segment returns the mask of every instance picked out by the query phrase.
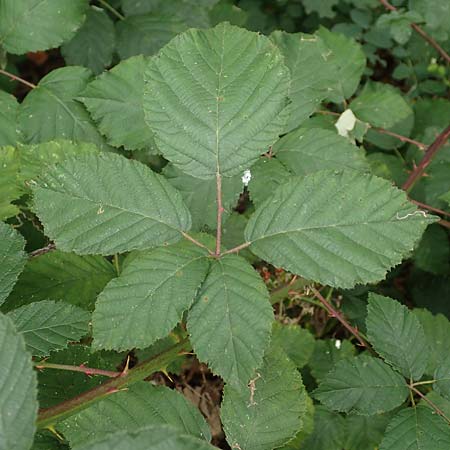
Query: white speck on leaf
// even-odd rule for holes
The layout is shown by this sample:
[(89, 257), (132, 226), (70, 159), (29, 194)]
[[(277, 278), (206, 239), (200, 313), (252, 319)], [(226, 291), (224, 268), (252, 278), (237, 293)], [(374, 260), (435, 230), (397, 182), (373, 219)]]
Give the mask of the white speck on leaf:
[(242, 179), (242, 184), (243, 182), (244, 186), (248, 186), (249, 182), (251, 181), (252, 175), (250, 169), (246, 169), (241, 179)]

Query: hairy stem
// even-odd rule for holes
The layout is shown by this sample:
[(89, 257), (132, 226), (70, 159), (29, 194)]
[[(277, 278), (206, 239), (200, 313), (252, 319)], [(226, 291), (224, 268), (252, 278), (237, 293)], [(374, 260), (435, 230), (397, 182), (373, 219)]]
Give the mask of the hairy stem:
[[(434, 48), (441, 56), (448, 63), (450, 63), (450, 57), (444, 49), (430, 36), (424, 31), (421, 27), (414, 23), (412, 23), (411, 26), (415, 32), (416, 32)], [(386, 10), (391, 11), (397, 11), (397, 8), (389, 3), (387, 0), (380, 0), (380, 3), (384, 6)]]
[(395, 138), (405, 143), (409, 143), (418, 147), (419, 149), (424, 150), (427, 148), (427, 145), (423, 143), (416, 140), (411, 139), (407, 137), (382, 128), (376, 127), (371, 127), (371, 129), (381, 134), (384, 134)]
[(237, 253), (242, 250), (250, 246), (252, 244), (249, 242), (245, 242), (245, 243), (238, 245), (238, 246), (224, 252), (221, 254), (223, 255), (235, 253)]
[(216, 181), (217, 203), (217, 222), (216, 243), (215, 256), (218, 257), (221, 255), (221, 250), (222, 228), (222, 217), (224, 209), (222, 202), (222, 178), (219, 172), (217, 172), (216, 177)]
[(60, 421), (86, 408), (90, 405), (139, 381), (143, 380), (155, 372), (165, 368), (172, 362), (178, 358), (182, 353), (190, 350), (190, 345), (186, 339), (167, 350), (147, 361), (143, 362), (132, 369), (123, 371), (120, 375), (110, 379), (104, 383), (77, 396), (52, 407), (40, 410), (36, 424), (38, 428), (47, 428)]
[(56, 249), (56, 247), (54, 243), (51, 243), (46, 246), (42, 248), (35, 250), (29, 253), (29, 256), (30, 258), (39, 256), (54, 250)]
[(109, 4), (107, 1), (103, 0), (98, 0), (99, 4), (111, 12), (112, 14), (118, 18), (118, 19), (123, 20), (125, 19), (125, 17)]
[(36, 88), (37, 86), (34, 84), (25, 80), (24, 79), (9, 72), (5, 70), (1, 69), (0, 70), (0, 74), (4, 75), (8, 77), (12, 80), (17, 81), (26, 86), (32, 89)]
[(203, 249), (207, 250), (210, 255), (214, 255), (214, 251), (213, 253), (208, 247), (197, 240), (188, 234), (184, 232), (181, 232), (184, 238), (188, 240), (199, 247), (203, 248)]
[(428, 148), (424, 156), (420, 162), (411, 173), (406, 182), (403, 184), (402, 189), (408, 192), (412, 188), (415, 183), (423, 174), (426, 169), (432, 161), (435, 156), (445, 143), (450, 136), (450, 124), (445, 130), (440, 133), (432, 144)]
[(84, 365), (77, 366), (60, 364), (49, 363), (45, 361), (41, 361), (35, 365), (36, 369), (42, 370), (45, 369), (53, 369), (69, 371), (80, 372), (90, 376), (91, 375), (97, 375), (106, 376), (112, 378), (120, 376), (121, 372), (105, 370), (101, 369), (85, 367)]
[(364, 340), (361, 336), (357, 329), (350, 325), (345, 319), (340, 312), (331, 305), (321, 294), (315, 287), (311, 286), (310, 287), (311, 290), (318, 299), (324, 306), (328, 312), (330, 316), (335, 318), (355, 337), (361, 346), (369, 349), (371, 348)]

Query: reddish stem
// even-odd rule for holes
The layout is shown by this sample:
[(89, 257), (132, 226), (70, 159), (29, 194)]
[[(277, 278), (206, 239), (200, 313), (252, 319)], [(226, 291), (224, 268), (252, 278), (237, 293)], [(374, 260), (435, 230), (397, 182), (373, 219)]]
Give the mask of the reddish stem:
[(436, 412), (438, 414), (445, 420), (446, 420), (448, 424), (450, 424), (450, 420), (441, 409), (421, 392), (418, 389), (411, 385), (408, 387), (420, 397), (433, 408)]
[(48, 363), (43, 361), (35, 365), (36, 368), (41, 370), (44, 369), (53, 369), (70, 371), (83, 373), (89, 376), (92, 375), (99, 375), (106, 376), (112, 378), (119, 376), (121, 372), (114, 371), (110, 371), (101, 369), (85, 367), (83, 364), (79, 366), (59, 364)]
[(224, 252), (221, 254), (223, 255), (235, 253), (237, 253), (242, 250), (250, 246), (252, 244), (249, 242), (245, 242), (245, 243), (238, 245), (238, 246)]
[(432, 161), (432, 160), (445, 143), (450, 136), (450, 124), (444, 131), (440, 133), (432, 144), (428, 148), (424, 156), (420, 162), (411, 173), (407, 180), (402, 187), (405, 191), (409, 191), (417, 180), (421, 177), (426, 169)]
[(54, 250), (56, 249), (56, 247), (54, 243), (51, 243), (46, 246), (42, 248), (35, 250), (29, 253), (29, 257), (36, 257)]
[(412, 139), (407, 137), (382, 128), (376, 127), (372, 127), (373, 130), (386, 135), (396, 138), (401, 141), (405, 143), (409, 143), (416, 146), (422, 150), (425, 150), (427, 147), (427, 145), (421, 142)]
[(437, 213), (437, 214), (446, 216), (450, 217), (450, 213), (433, 207), (424, 203), (411, 199), (410, 200), (410, 201), (418, 206), (423, 209), (425, 209), (429, 211)]
[(2, 69), (0, 69), (0, 74), (2, 74), (8, 77), (12, 80), (17, 81), (30, 88), (33, 89), (37, 87), (36, 85), (32, 83), (27, 81), (22, 78), (7, 71)]

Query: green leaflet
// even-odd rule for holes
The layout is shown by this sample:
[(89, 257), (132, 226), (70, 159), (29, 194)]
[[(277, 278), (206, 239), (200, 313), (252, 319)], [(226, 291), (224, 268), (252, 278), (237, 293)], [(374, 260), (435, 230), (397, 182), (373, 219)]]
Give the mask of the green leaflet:
[(301, 368), (307, 364), (314, 351), (315, 344), (315, 340), (312, 334), (308, 330), (297, 325), (283, 325), (278, 322), (274, 322), (272, 334), (271, 342), (274, 347), (279, 347), (283, 349), (290, 360), (294, 363), (297, 368)]
[(436, 381), (433, 386), (436, 391), (449, 401), (450, 399), (450, 357), (447, 353), (447, 355), (442, 355), (442, 360), (436, 369), (433, 377)]
[(382, 279), (390, 268), (400, 263), (411, 251), (427, 225), (437, 219), (418, 210), (408, 202), (405, 193), (391, 186), (388, 181), (372, 176), (349, 170), (345, 171), (320, 171), (301, 178), (295, 177), (279, 187), (269, 199), (260, 206), (250, 219), (245, 232), (246, 240), (251, 243), (252, 252), (277, 267), (282, 267), (303, 277), (329, 285), (349, 288), (358, 283), (364, 284)]
[(144, 15), (136, 15), (130, 16), (116, 23), (117, 39), (117, 50), (121, 59), (125, 59), (137, 55), (143, 55), (150, 56), (156, 53), (173, 38), (178, 34), (186, 30), (187, 26), (181, 19), (171, 14), (148, 14)]
[(9, 146), (7, 147), (0, 147), (0, 220), (5, 220), (19, 213), (19, 208), (11, 202), (20, 198), (23, 192), (23, 190), (18, 176), (19, 168), (19, 159), (15, 148)]
[[(183, 203), (180, 194), (162, 177), (140, 163), (128, 160), (121, 156), (107, 153), (96, 155), (88, 154), (66, 160), (51, 171), (42, 176), (38, 186), (33, 189), (34, 195), (35, 209), (44, 226), (46, 234), (54, 241), (59, 249), (80, 254), (101, 254), (106, 255), (139, 249), (145, 249), (178, 241), (181, 237), (181, 232), (187, 231), (191, 224), (190, 214)], [(126, 179), (127, 183), (121, 187), (120, 179)]]
[(196, 300), (188, 314), (187, 327), (194, 350), (200, 360), (207, 362), (212, 371), (218, 374), (227, 382), (233, 385), (244, 383), (252, 377), (256, 368), (260, 366), (270, 336), (273, 314), (266, 287), (259, 276), (246, 260), (236, 255), (228, 255), (218, 260), (212, 261), (210, 271), (203, 284)]
[(340, 34), (331, 32), (322, 26), (315, 34), (322, 39), (327, 49), (327, 65), (326, 70), (332, 75), (334, 83), (331, 86), (331, 92), (329, 86), (327, 98), (334, 103), (340, 103), (349, 98), (354, 94), (358, 87), (362, 75), (366, 66), (366, 58), (360, 44), (353, 39)]
[(45, 356), (49, 355), (51, 351), (61, 349), (67, 347), (69, 341), (76, 341), (87, 334), (90, 315), (87, 311), (74, 306), (62, 302), (42, 301), (37, 303), (33, 303), (11, 311), (8, 315), (13, 321), (18, 332), (22, 334), (25, 340), (28, 351), (34, 356)]
[(282, 163), (292, 172), (297, 175), (307, 175), (314, 172), (326, 169), (351, 169), (368, 172), (369, 167), (364, 155), (364, 150), (349, 142), (349, 140), (339, 135), (335, 132), (323, 129), (313, 128), (314, 129), (300, 128), (285, 135), (272, 147), (277, 159)]
[(314, 397), (319, 400), (330, 409), (342, 412), (369, 415), (379, 414), (393, 409), (402, 404), (408, 395), (409, 390), (403, 377), (379, 359), (364, 355), (351, 359), (343, 360), (338, 362), (332, 371), (328, 373), (314, 392)]
[(376, 83), (369, 83), (364, 88), (360, 94), (351, 102), (350, 107), (358, 119), (368, 123), (376, 127), (380, 127), (386, 129), (390, 129), (405, 120), (412, 115), (412, 109), (398, 90), (388, 84)]
[(315, 12), (321, 17), (333, 18), (337, 14), (333, 9), (339, 2), (339, 0), (322, 0), (318, 1), (314, 0), (303, 0), (303, 4), (308, 15)]
[(152, 59), (145, 74), (146, 86), (144, 97), (144, 107), (147, 122), (156, 134), (156, 142), (162, 154), (181, 170), (195, 177), (205, 179), (214, 178), (217, 173), (227, 177), (243, 172), (273, 143), (284, 129), (288, 111), (286, 105), (289, 83), (289, 70), (283, 63), (283, 57), (276, 47), (266, 37), (223, 23), (209, 30), (190, 30), (176, 37), (162, 50), (157, 58)]
[[(204, 229), (215, 230), (217, 225), (217, 203), (216, 180), (212, 179), (208, 180), (199, 179), (182, 172), (171, 164), (169, 164), (163, 169), (163, 174), (174, 188), (180, 191), (184, 201), (192, 216), (192, 231), (199, 231)], [(233, 208), (237, 203), (244, 188), (240, 175), (229, 178), (223, 178), (222, 183), (222, 205), (225, 210), (222, 216), (223, 222), (226, 222)]]
[(370, 293), (367, 310), (368, 312), (366, 320), (367, 335), (374, 348), (386, 361), (397, 369), (408, 379), (419, 380), (424, 373), (427, 365), (429, 350), (423, 329), (417, 317), (403, 305), (393, 299)]
[(85, 19), (85, 14), (88, 7), (88, 0), (2, 0), (0, 4), (0, 43), (8, 52), (16, 54), (23, 54), (27, 52), (33, 52), (57, 47), (63, 42), (71, 38), (82, 24)]
[(345, 422), (346, 439), (344, 448), (347, 450), (373, 450), (378, 447), (384, 435), (386, 427), (392, 417), (392, 413), (388, 413), (388, 414), (365, 416), (351, 414), (346, 417)]
[(290, 71), (291, 77), (291, 84), (288, 97), (292, 100), (290, 107), (291, 112), (286, 132), (292, 130), (304, 122), (316, 109), (323, 99), (325, 99), (329, 91), (329, 87), (334, 81), (336, 75), (329, 70), (330, 66), (328, 59), (328, 48), (318, 36), (301, 33), (292, 34), (281, 31), (274, 31), (269, 37), (280, 50)]
[(134, 431), (149, 425), (170, 425), (183, 434), (189, 434), (209, 441), (211, 437), (208, 425), (197, 408), (193, 405), (180, 393), (163, 386), (154, 386), (150, 383), (144, 382), (137, 382), (124, 391), (117, 393), (94, 404), (57, 425), (58, 430), (66, 436), (72, 446), (76, 446), (107, 437), (115, 431)]
[(36, 374), (33, 368), (31, 356), (26, 350), (24, 338), (16, 331), (11, 320), (7, 317), (0, 313), (0, 394), (0, 450), (25, 450), (31, 447), (35, 430), (35, 421), (37, 417), (38, 404), (37, 399), (37, 387)]
[(24, 270), (5, 305), (8, 310), (31, 303), (48, 299), (59, 300), (87, 309), (93, 309), (94, 302), (98, 294), (102, 291), (104, 287), (116, 274), (112, 265), (105, 258), (98, 256), (81, 256), (56, 250), (28, 260)]
[(93, 75), (88, 69), (80, 67), (64, 67), (53, 71), (41, 79), (36, 88), (29, 92), (20, 107), (18, 121), (23, 134), (25, 142), (34, 144), (59, 139), (67, 139), (76, 142), (91, 142), (103, 149), (107, 148), (105, 141), (96, 128), (82, 104), (75, 100), (84, 89)]
[(209, 265), (206, 251), (187, 241), (183, 241), (171, 246), (158, 248), (148, 253), (140, 254), (128, 265), (123, 270), (120, 276), (109, 283), (98, 298), (93, 316), (94, 340), (93, 347), (98, 348), (120, 350), (148, 347), (158, 339), (165, 337), (181, 319), (183, 314), (192, 304), (199, 288), (206, 276)]
[(225, 385), (224, 396), (221, 408), (221, 419), (228, 442), (232, 448), (239, 448), (247, 450), (270, 450), (279, 447), (289, 441), (302, 427), (302, 421), (306, 408), (306, 392), (300, 374), (281, 348), (272, 345), (266, 353), (261, 367), (257, 369), (252, 379), (247, 386), (244, 382), (239, 386)]
[(26, 261), (26, 254), (24, 253), (25, 241), (23, 237), (9, 225), (8, 225), (0, 221), (0, 305), (2, 305), (8, 296), (17, 280), (18, 276), (22, 271)]
[(86, 88), (81, 94), (79, 98), (86, 106), (98, 126), (101, 133), (107, 137), (110, 144), (116, 147), (124, 146), (128, 150), (141, 149), (151, 146), (153, 139), (153, 134), (144, 120), (143, 102), (144, 82), (144, 70), (148, 63), (147, 59), (142, 56), (136, 56), (120, 63), (88, 84)]
[(112, 61), (115, 48), (115, 31), (114, 24), (105, 11), (92, 5), (87, 12), (86, 20), (83, 25), (72, 39), (61, 47), (61, 51), (67, 64), (70, 65), (80, 65), (91, 69), (93, 73), (97, 74), (103, 71), (105, 67), (109, 66)]
[(443, 450), (447, 450), (450, 446), (450, 430), (448, 425), (442, 418), (429, 408), (420, 405), (416, 407), (404, 409), (397, 414), (391, 421), (388, 426), (380, 446), (380, 450), (420, 450), (424, 449)]
[(21, 137), (18, 129), (17, 118), (19, 107), (19, 105), (15, 97), (1, 90), (0, 91), (0, 146), (15, 145), (19, 141), (21, 141)]
[(110, 434), (106, 437), (97, 441), (83, 445), (74, 447), (73, 450), (122, 450), (126, 449), (139, 450), (212, 450), (216, 448), (201, 440), (181, 433), (175, 428), (171, 426), (156, 425), (143, 428), (133, 432), (117, 432)]

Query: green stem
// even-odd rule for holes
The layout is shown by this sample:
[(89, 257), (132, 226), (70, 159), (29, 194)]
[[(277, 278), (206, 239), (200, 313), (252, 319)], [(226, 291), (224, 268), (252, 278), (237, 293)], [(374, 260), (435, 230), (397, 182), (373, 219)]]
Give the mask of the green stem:
[(108, 10), (119, 19), (122, 20), (123, 20), (126, 18), (108, 3), (104, 0), (98, 0), (99, 4), (101, 5)]
[(113, 260), (117, 275), (120, 276), (120, 272), (119, 255), (117, 254), (115, 254)]
[(429, 380), (425, 381), (417, 382), (411, 384), (412, 386), (416, 386), (423, 385), (432, 384), (436, 382), (438, 380), (436, 380), (432, 379), (434, 380)]
[(120, 376), (122, 372), (104, 370), (95, 368), (86, 367), (82, 365), (78, 366), (71, 365), (59, 364), (48, 363), (45, 361), (41, 361), (34, 366), (39, 370), (48, 369), (52, 369), (70, 371), (85, 373), (87, 375), (100, 375), (109, 377), (114, 378)]
[(186, 339), (162, 353), (147, 361), (143, 362), (130, 370), (122, 372), (120, 376), (112, 378), (104, 383), (73, 398), (49, 408), (43, 409), (39, 412), (38, 418), (36, 424), (38, 428), (48, 428), (60, 421), (86, 408), (90, 405), (136, 382), (143, 380), (155, 372), (165, 368), (172, 362), (179, 357), (181, 353), (190, 350), (190, 345)]
[(294, 291), (302, 289), (310, 283), (308, 281), (302, 278), (299, 278), (292, 283), (289, 283), (273, 290), (270, 295), (270, 300), (273, 305), (287, 298), (290, 291)]

